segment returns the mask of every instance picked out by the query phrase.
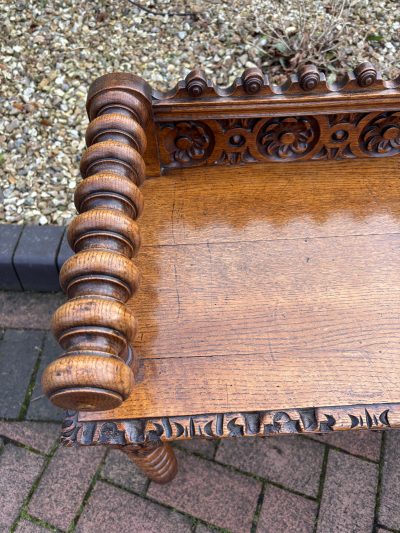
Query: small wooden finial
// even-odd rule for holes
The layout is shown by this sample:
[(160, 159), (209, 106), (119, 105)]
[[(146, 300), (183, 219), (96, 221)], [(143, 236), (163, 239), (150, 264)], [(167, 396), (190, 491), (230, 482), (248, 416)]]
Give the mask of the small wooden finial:
[(317, 67), (312, 64), (306, 64), (301, 66), (298, 70), (298, 76), (300, 87), (305, 91), (311, 91), (316, 88), (320, 80), (320, 74)]
[(376, 81), (377, 77), (377, 71), (373, 65), (369, 62), (364, 62), (357, 67), (354, 71), (355, 77), (356, 75), (357, 82), (360, 87), (367, 87), (371, 85)]
[(245, 70), (241, 76), (244, 88), (247, 94), (255, 94), (259, 92), (262, 87), (264, 82), (264, 78), (261, 69), (256, 67), (252, 67)]
[(189, 95), (193, 97), (200, 97), (203, 93), (207, 86), (207, 79), (205, 73), (201, 70), (197, 69), (192, 71), (186, 76), (185, 80), (186, 84), (186, 88)]

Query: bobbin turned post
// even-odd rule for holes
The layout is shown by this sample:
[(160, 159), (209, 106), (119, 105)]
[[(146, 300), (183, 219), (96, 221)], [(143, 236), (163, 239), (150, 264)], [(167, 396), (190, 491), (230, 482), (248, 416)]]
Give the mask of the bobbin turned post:
[(128, 446), (121, 447), (121, 449), (143, 472), (148, 478), (157, 483), (162, 484), (168, 483), (170, 481), (176, 476), (178, 468), (176, 457), (172, 448), (169, 443), (161, 443), (156, 445), (146, 445), (145, 447), (138, 449), (133, 449)]
[(76, 254), (65, 263), (60, 274), (60, 283), (69, 300), (56, 311), (53, 318), (53, 332), (65, 352), (47, 367), (42, 378), (43, 390), (53, 403), (64, 408), (82, 410), (105, 410), (117, 407), (128, 397), (132, 389), (134, 378), (131, 366), (132, 353), (130, 347), (136, 332), (136, 321), (125, 304), (138, 288), (139, 274), (132, 260), (140, 245), (140, 234), (135, 220), (142, 212), (143, 202), (139, 187), (145, 178), (145, 167), (143, 157), (146, 147), (145, 125), (151, 116), (150, 88), (143, 80), (131, 74), (117, 73), (103, 76), (93, 83), (88, 93), (87, 108), (90, 121), (86, 135), (87, 148), (82, 158), (80, 167), (83, 178), (75, 193), (75, 204), (79, 213), (69, 226), (68, 241)]

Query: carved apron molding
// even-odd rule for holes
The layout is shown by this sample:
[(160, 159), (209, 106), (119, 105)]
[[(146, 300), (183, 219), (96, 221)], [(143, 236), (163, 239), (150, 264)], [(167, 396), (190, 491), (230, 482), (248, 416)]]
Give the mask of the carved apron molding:
[(64, 422), (61, 440), (66, 446), (79, 445), (100, 445), (105, 444), (117, 447), (130, 446), (141, 448), (152, 444), (156, 446), (163, 442), (196, 438), (214, 439), (229, 437), (247, 437), (252, 436), (267, 437), (282, 434), (321, 433), (352, 429), (384, 429), (400, 426), (400, 404), (382, 404), (378, 405), (295, 409), (239, 413), (227, 413), (157, 418), (153, 419), (137, 419), (114, 421), (79, 421), (79, 412), (68, 412)]

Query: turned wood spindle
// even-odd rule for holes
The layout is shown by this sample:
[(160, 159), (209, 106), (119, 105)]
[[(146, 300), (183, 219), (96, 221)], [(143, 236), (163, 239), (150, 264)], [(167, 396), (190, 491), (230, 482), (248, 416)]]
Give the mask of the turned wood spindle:
[(53, 316), (53, 331), (65, 352), (48, 366), (44, 373), (42, 383), (44, 391), (54, 404), (68, 409), (89, 410), (107, 410), (118, 406), (129, 396), (133, 385), (133, 373), (131, 367), (132, 351), (130, 347), (136, 332), (135, 319), (124, 303), (138, 290), (139, 273), (132, 261), (140, 245), (140, 232), (135, 220), (143, 209), (142, 195), (138, 188), (143, 182), (145, 175), (145, 165), (142, 157), (146, 148), (146, 136), (144, 128), (150, 116), (151, 106), (148, 86), (136, 76), (118, 73), (103, 76), (94, 82), (89, 91), (87, 106), (90, 122), (86, 134), (87, 149), (83, 155), (80, 167), (83, 180), (76, 189), (75, 204), (79, 213), (68, 228), (68, 240), (75, 253), (63, 266), (60, 275), (60, 282), (69, 299)]
[(177, 473), (178, 467), (176, 457), (172, 448), (169, 443), (163, 443), (154, 447), (148, 445), (138, 450), (127, 446), (122, 447), (121, 450), (145, 473), (148, 478), (157, 483), (162, 484), (167, 483), (173, 479)]

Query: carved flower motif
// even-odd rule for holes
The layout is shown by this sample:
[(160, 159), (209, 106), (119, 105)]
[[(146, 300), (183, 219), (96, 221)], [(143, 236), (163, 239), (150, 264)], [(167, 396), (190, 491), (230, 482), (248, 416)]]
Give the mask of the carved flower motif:
[(390, 155), (400, 150), (400, 112), (396, 112), (389, 116), (385, 115), (376, 117), (365, 129), (361, 138), (365, 148), (369, 152), (382, 156), (386, 155)]
[(198, 122), (179, 122), (172, 125), (168, 125), (163, 129), (164, 137), (164, 145), (173, 160), (182, 164), (194, 163), (197, 161), (207, 157), (208, 149), (210, 145), (210, 136), (206, 130), (206, 126)]
[(260, 142), (268, 156), (281, 159), (298, 158), (306, 154), (314, 145), (317, 139), (315, 128), (312, 124), (310, 119), (306, 117), (288, 117), (284, 118), (278, 118), (268, 121), (262, 130), (262, 134)]

